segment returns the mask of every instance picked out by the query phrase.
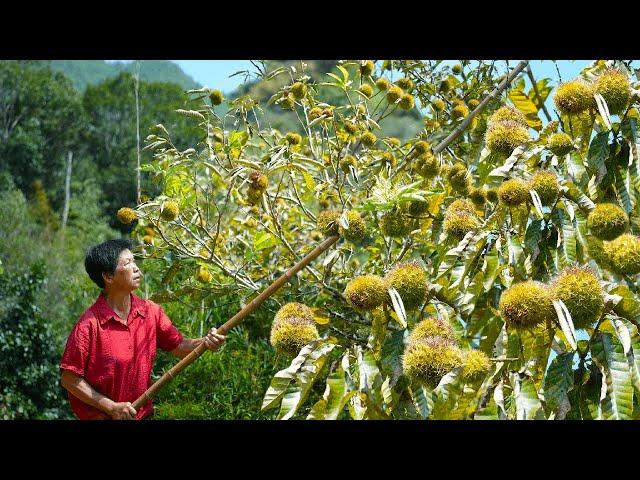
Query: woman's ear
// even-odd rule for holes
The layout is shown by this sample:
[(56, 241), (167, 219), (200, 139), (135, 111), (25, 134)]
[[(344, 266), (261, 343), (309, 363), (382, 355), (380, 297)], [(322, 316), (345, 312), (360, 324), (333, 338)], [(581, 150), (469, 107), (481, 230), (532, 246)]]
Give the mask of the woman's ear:
[(107, 272), (102, 272), (102, 277), (104, 281), (105, 285), (105, 286), (112, 283), (113, 281), (113, 274), (105, 273)]

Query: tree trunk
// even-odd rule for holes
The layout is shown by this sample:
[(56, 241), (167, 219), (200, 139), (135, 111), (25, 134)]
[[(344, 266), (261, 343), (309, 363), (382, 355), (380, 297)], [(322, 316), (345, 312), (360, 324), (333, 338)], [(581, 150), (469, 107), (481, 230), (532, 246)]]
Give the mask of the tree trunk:
[(137, 204), (139, 205), (141, 202), (141, 187), (140, 164), (140, 133), (139, 110), (139, 76), (140, 68), (139, 61), (136, 61), (135, 91), (136, 107), (136, 124), (137, 146)]
[(67, 157), (67, 164), (65, 182), (65, 198), (63, 211), (62, 222), (62, 228), (63, 234), (67, 224), (69, 208), (70, 200), (70, 181), (72, 170), (72, 164), (73, 152), (69, 150)]

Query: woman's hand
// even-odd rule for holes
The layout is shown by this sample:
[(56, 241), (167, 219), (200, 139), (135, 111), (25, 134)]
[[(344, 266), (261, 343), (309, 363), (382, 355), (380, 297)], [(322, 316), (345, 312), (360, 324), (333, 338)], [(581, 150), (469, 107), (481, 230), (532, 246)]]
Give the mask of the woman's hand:
[(114, 402), (108, 412), (112, 419), (117, 420), (134, 420), (137, 413), (130, 402)]
[(217, 328), (212, 328), (204, 339), (205, 344), (206, 348), (207, 348), (213, 351), (218, 350), (223, 344), (225, 340), (225, 336), (217, 333)]

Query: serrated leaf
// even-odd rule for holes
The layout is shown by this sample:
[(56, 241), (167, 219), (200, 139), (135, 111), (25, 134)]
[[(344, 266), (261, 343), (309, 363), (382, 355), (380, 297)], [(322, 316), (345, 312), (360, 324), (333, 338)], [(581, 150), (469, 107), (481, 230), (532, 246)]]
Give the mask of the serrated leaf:
[(380, 371), (372, 354), (368, 349), (363, 353), (359, 350), (358, 358), (359, 374), (360, 383), (359, 387), (359, 391), (368, 393), (374, 388), (374, 384), (380, 376)]
[(633, 205), (630, 193), (630, 179), (628, 175), (628, 170), (619, 168), (616, 173), (616, 179), (615, 183), (617, 192), (620, 198), (622, 206), (626, 213), (629, 214), (633, 209)]
[(413, 386), (409, 390), (413, 404), (417, 412), (423, 419), (428, 419), (433, 409), (434, 397), (433, 393), (422, 385), (418, 384)]
[(493, 399), (496, 404), (498, 408), (498, 419), (504, 419), (508, 418), (505, 406), (504, 387), (504, 382), (502, 378), (497, 383), (493, 393)]
[(516, 420), (528, 420), (535, 419), (538, 412), (541, 409), (542, 405), (532, 379), (526, 377), (522, 380), (518, 374), (513, 374), (513, 379), (512, 383), (516, 405)]
[(601, 401), (602, 415), (604, 419), (631, 419), (633, 411), (633, 390), (631, 374), (621, 343), (612, 335), (608, 333), (597, 332), (592, 339), (592, 351), (593, 359), (602, 373), (603, 379)]
[(263, 410), (275, 407), (276, 403), (283, 397), (295, 375), (301, 367), (309, 355), (314, 349), (316, 345), (310, 344), (302, 348), (299, 354), (292, 361), (288, 367), (276, 373), (272, 379), (270, 385), (265, 394), (261, 408)]
[(620, 301), (614, 307), (615, 312), (620, 316), (636, 322), (640, 319), (640, 302), (627, 285), (621, 284), (611, 290), (610, 294), (618, 295), (622, 297)]
[(625, 320), (621, 320), (630, 334), (630, 350), (626, 355), (632, 376), (632, 382), (636, 390), (636, 394), (640, 394), (640, 335), (636, 326)]
[(496, 178), (502, 178), (507, 176), (511, 170), (522, 156), (526, 149), (526, 145), (521, 145), (515, 149), (509, 157), (505, 160), (504, 164), (500, 167), (496, 168), (489, 172), (488, 176)]
[(486, 255), (485, 255), (483, 267), (484, 275), (483, 283), (483, 287), (485, 292), (489, 291), (492, 287), (498, 274), (498, 270), (499, 262), (498, 253), (494, 244)]
[(556, 311), (560, 326), (565, 337), (574, 351), (577, 349), (577, 344), (575, 330), (571, 316), (566, 306), (562, 300), (553, 299), (553, 304), (555, 311)]
[(327, 267), (337, 256), (341, 254), (341, 250), (335, 249), (330, 253), (328, 254), (322, 263), (323, 267)]
[(254, 248), (256, 251), (263, 250), (269, 248), (278, 244), (278, 240), (271, 233), (267, 232), (257, 232), (255, 235), (253, 240)]
[(302, 406), (318, 376), (328, 359), (328, 355), (336, 346), (337, 344), (320, 341), (315, 343), (313, 350), (306, 357), (304, 362), (295, 374), (295, 385), (290, 384), (282, 399), (281, 408), (278, 414), (277, 419), (285, 420), (291, 418), (298, 410)]
[(544, 374), (547, 366), (551, 348), (552, 340), (556, 329), (555, 325), (551, 325), (548, 329), (546, 325), (541, 329), (534, 332), (525, 331), (521, 332), (520, 337), (522, 348), (522, 353), (525, 360), (524, 364), (521, 370), (533, 379), (536, 390), (540, 389), (544, 380)]
[(594, 95), (599, 113), (603, 120), (607, 130), (611, 130), (611, 123), (609, 110), (605, 100), (600, 93), (595, 93)]
[(399, 294), (395, 288), (392, 287), (388, 289), (389, 295), (391, 299), (394, 310), (397, 316), (398, 320), (400, 324), (403, 328), (407, 328), (407, 320), (406, 313), (402, 299)]
[(535, 220), (530, 222), (525, 232), (525, 247), (530, 254), (533, 262), (537, 257), (540, 252), (540, 244), (542, 237), (542, 225), (543, 225), (541, 220)]
[(324, 85), (331, 86), (335, 86), (342, 87), (344, 84), (343, 80), (337, 75), (331, 72), (327, 72), (326, 74), (334, 79), (339, 83), (335, 84), (331, 83), (323, 84)]
[(532, 202), (538, 215), (539, 219), (540, 219), (544, 218), (542, 202), (537, 192), (533, 189), (532, 188), (529, 192), (532, 199)]
[(326, 388), (322, 399), (317, 402), (312, 409), (307, 419), (313, 419), (336, 420), (348, 401), (357, 392), (353, 391), (348, 391), (345, 379), (345, 373), (341, 365), (338, 365), (337, 369), (327, 377), (326, 384)]
[(206, 119), (200, 112), (192, 110), (176, 109), (176, 113), (186, 116), (196, 118), (203, 120), (207, 120)]
[(463, 392), (464, 382), (462, 375), (462, 367), (457, 367), (444, 375), (436, 387), (433, 392), (434, 396), (434, 401), (432, 414), (433, 418), (442, 419), (450, 418), (451, 413), (453, 412), (458, 401)]
[(573, 364), (574, 352), (566, 352), (556, 356), (550, 364), (545, 377), (544, 384), (544, 395), (546, 404), (551, 411), (555, 412), (564, 401), (568, 401), (568, 393), (574, 385)]
[(607, 172), (606, 161), (609, 156), (609, 147), (608, 142), (609, 132), (600, 132), (594, 137), (589, 146), (588, 153), (589, 173), (595, 175), (596, 175), (595, 184), (598, 185)]
[(494, 420), (494, 421), (499, 419), (498, 412), (498, 407), (493, 399), (490, 400), (485, 407), (478, 410), (475, 414), (473, 418), (475, 420)]
[(542, 129), (542, 122), (537, 116), (538, 109), (534, 103), (529, 99), (522, 89), (514, 88), (509, 91), (508, 96), (518, 110), (520, 110), (525, 116), (528, 126), (538, 131)]
[(611, 315), (607, 315), (606, 318), (611, 321), (616, 333), (616, 335), (623, 347), (623, 351), (627, 357), (631, 352), (631, 338), (630, 333), (624, 321), (620, 318), (616, 316)]
[(341, 72), (343, 76), (343, 82), (345, 85), (348, 81), (350, 76), (348, 70), (341, 66), (342, 65), (337, 65), (337, 67)]

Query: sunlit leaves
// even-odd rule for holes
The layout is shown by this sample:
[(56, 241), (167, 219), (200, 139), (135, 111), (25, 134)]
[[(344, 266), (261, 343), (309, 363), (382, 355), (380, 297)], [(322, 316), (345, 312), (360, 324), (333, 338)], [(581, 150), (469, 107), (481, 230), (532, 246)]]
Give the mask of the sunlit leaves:
[(630, 419), (633, 411), (633, 393), (632, 378), (622, 344), (615, 337), (608, 333), (597, 333), (594, 339), (592, 351), (594, 360), (598, 366), (604, 379), (604, 383), (601, 401), (602, 415), (604, 419)]

